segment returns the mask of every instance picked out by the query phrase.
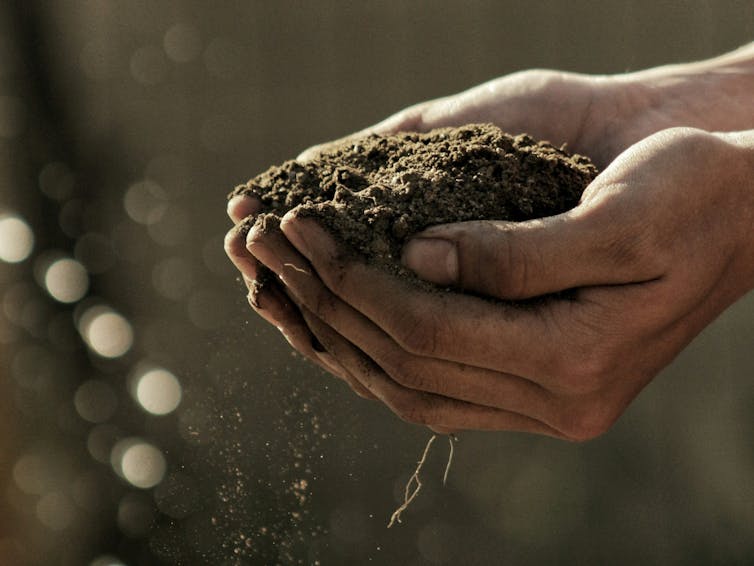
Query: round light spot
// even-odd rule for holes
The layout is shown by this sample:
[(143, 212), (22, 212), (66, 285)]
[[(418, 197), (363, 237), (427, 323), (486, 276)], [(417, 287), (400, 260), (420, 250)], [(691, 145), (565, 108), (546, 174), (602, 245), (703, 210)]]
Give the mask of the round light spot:
[(149, 495), (140, 492), (126, 494), (119, 502), (117, 513), (117, 522), (120, 529), (123, 533), (130, 537), (142, 537), (148, 534), (154, 522), (156, 514), (154, 503)]
[(133, 54), (130, 61), (130, 67), (131, 73), (135, 80), (140, 83), (149, 86), (158, 84), (164, 79), (167, 71), (166, 61), (163, 52), (155, 46), (145, 46), (136, 50)]
[(49, 489), (52, 485), (54, 481), (52, 467), (55, 463), (53, 459), (44, 453), (35, 453), (31, 452), (21, 456), (15, 464), (12, 472), (14, 480), (19, 489), (25, 493), (35, 495), (40, 495)]
[(81, 317), (79, 324), (79, 330), (87, 345), (97, 354), (106, 358), (116, 358), (122, 356), (131, 348), (133, 341), (133, 331), (131, 325), (125, 318), (108, 307), (100, 306), (95, 306), (89, 308)]
[(59, 162), (51, 162), (46, 165), (39, 174), (39, 186), (41, 191), (50, 198), (60, 201), (64, 200), (72, 195), (75, 183), (74, 177), (70, 169), (65, 163)]
[(87, 437), (87, 449), (91, 457), (96, 461), (105, 464), (109, 462), (110, 457), (113, 447), (121, 436), (120, 430), (115, 426), (108, 424), (101, 424), (92, 428)]
[(155, 288), (161, 295), (169, 299), (176, 300), (181, 300), (189, 293), (192, 287), (192, 272), (190, 263), (183, 259), (178, 257), (174, 257), (165, 259), (157, 264), (152, 271), (152, 281)]
[(198, 31), (191, 25), (178, 23), (172, 26), (165, 34), (163, 44), (166, 53), (169, 58), (175, 62), (180, 63), (186, 63), (198, 57), (201, 51), (201, 40)]
[(44, 277), (44, 283), (45, 287), (51, 296), (57, 300), (64, 303), (71, 303), (80, 300), (87, 292), (89, 285), (89, 279), (87, 271), (82, 264), (73, 259), (67, 258), (63, 258), (51, 263), (45, 272)]
[(78, 388), (74, 396), (74, 405), (79, 415), (84, 419), (90, 422), (99, 423), (106, 421), (112, 417), (117, 407), (117, 397), (111, 386), (100, 380), (90, 380), (81, 384)]
[(168, 206), (165, 193), (161, 186), (152, 181), (147, 180), (131, 185), (124, 196), (124, 207), (128, 215), (135, 221), (139, 223), (148, 225), (153, 224), (162, 218)]
[(27, 223), (19, 217), (14, 215), (6, 215), (0, 214), (0, 260), (9, 263), (17, 263), (23, 261), (29, 257), (33, 248), (34, 240), (33, 232)]
[(148, 489), (158, 485), (165, 475), (166, 467), (166, 461), (160, 450), (151, 444), (143, 440), (135, 438), (130, 438), (120, 441), (115, 445), (111, 454), (111, 464), (116, 473), (134, 486), (143, 489)]
[(61, 531), (65, 529), (72, 523), (75, 518), (75, 508), (71, 499), (67, 496), (58, 492), (52, 492), (45, 495), (37, 502), (36, 509), (36, 514), (37, 518), (43, 525), (52, 530), (57, 531)]
[(148, 225), (147, 230), (151, 238), (157, 243), (166, 247), (178, 245), (185, 240), (188, 235), (190, 225), (189, 214), (183, 207), (175, 206), (171, 206), (161, 218), (157, 221)]
[(58, 215), (58, 222), (60, 227), (66, 235), (72, 238), (78, 238), (84, 231), (84, 225), (85, 203), (82, 199), (72, 199), (63, 204)]
[(164, 369), (151, 369), (139, 377), (135, 387), (136, 399), (144, 410), (155, 415), (167, 415), (176, 409), (180, 403), (182, 395), (182, 389), (179, 381), (174, 374)]

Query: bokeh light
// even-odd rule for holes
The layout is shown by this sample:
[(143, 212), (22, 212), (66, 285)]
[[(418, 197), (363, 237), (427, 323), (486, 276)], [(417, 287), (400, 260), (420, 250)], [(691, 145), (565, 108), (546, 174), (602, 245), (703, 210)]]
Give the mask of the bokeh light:
[(110, 385), (101, 380), (88, 380), (79, 386), (74, 396), (74, 404), (78, 413), (83, 419), (93, 423), (101, 423), (110, 419), (114, 414), (118, 404), (116, 393)]
[(192, 26), (187, 24), (180, 23), (174, 25), (168, 29), (164, 36), (163, 45), (167, 56), (176, 63), (186, 63), (193, 60), (198, 57), (201, 52), (201, 39), (198, 30)]
[(110, 457), (112, 450), (115, 445), (123, 436), (120, 430), (115, 426), (111, 424), (99, 424), (91, 429), (88, 434), (86, 443), (87, 449), (90, 455), (95, 461), (106, 464), (110, 461)]
[(71, 303), (76, 302), (82, 298), (86, 293), (89, 287), (89, 279), (87, 271), (81, 263), (71, 258), (61, 258), (51, 263), (47, 268), (44, 275), (44, 286), (51, 296), (57, 300), (64, 303)]
[(41, 495), (51, 488), (55, 481), (54, 460), (50, 454), (37, 450), (23, 455), (18, 459), (13, 467), (12, 473), (14, 481), (17, 487), (26, 494), (35, 495)]
[(162, 296), (172, 300), (180, 300), (186, 297), (191, 290), (193, 281), (193, 276), (191, 264), (185, 259), (178, 257), (171, 257), (159, 262), (154, 268), (152, 272), (152, 281), (155, 288)]
[(0, 213), (0, 260), (9, 263), (16, 263), (21, 262), (28, 258), (33, 248), (34, 242), (34, 235), (28, 223), (18, 216), (14, 215)]
[(139, 48), (133, 54), (130, 61), (130, 67), (131, 73), (134, 79), (141, 84), (149, 86), (158, 84), (164, 80), (167, 70), (167, 63), (162, 50), (155, 46), (150, 45)]
[(188, 212), (185, 208), (177, 205), (171, 205), (159, 219), (152, 223), (148, 224), (147, 231), (152, 240), (160, 245), (168, 247), (175, 246), (183, 242), (188, 235), (191, 224)]
[(39, 186), (41, 191), (47, 196), (58, 201), (62, 201), (72, 195), (75, 183), (73, 174), (69, 167), (64, 163), (55, 161), (51, 162), (44, 166), (39, 175)]
[(78, 325), (79, 331), (87, 345), (97, 354), (106, 358), (117, 358), (128, 352), (133, 343), (133, 331), (130, 323), (123, 316), (106, 306), (99, 305), (88, 308), (82, 315)]
[(162, 452), (150, 443), (138, 438), (130, 437), (117, 442), (111, 453), (111, 465), (117, 474), (135, 487), (143, 489), (149, 489), (160, 483), (165, 475), (167, 464)]
[(74, 503), (69, 496), (59, 492), (51, 492), (40, 498), (36, 506), (36, 515), (38, 520), (46, 527), (54, 531), (61, 531), (67, 528), (74, 521), (76, 512)]
[(182, 389), (178, 378), (168, 370), (156, 367), (145, 372), (138, 377), (135, 386), (135, 398), (145, 411), (155, 415), (167, 415), (176, 409), (180, 403), (182, 395)]
[(124, 206), (127, 213), (133, 220), (141, 224), (153, 224), (162, 218), (167, 208), (167, 196), (161, 186), (154, 182), (149, 180), (145, 180), (132, 184), (125, 193), (124, 200)]
[(156, 515), (155, 505), (150, 496), (142, 492), (131, 492), (123, 496), (118, 504), (117, 517), (118, 526), (122, 532), (128, 536), (133, 538), (140, 537), (147, 535), (151, 529), (155, 519)]

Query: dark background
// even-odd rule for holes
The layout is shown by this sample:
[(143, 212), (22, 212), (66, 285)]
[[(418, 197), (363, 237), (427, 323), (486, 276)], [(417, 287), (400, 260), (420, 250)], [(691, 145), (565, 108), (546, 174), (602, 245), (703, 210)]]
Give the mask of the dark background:
[[(493, 77), (531, 67), (614, 73), (714, 56), (754, 39), (754, 6), (751, 1), (294, 1), (11, 0), (0, 7), (0, 213), (25, 218), (36, 236), (33, 254), (22, 263), (0, 263), (0, 368), (3, 380), (0, 453), (0, 564), (276, 564), (754, 564), (754, 350), (754, 297), (749, 296), (730, 309), (653, 382), (607, 435), (581, 446), (511, 433), (462, 433), (447, 487), (440, 484), (447, 446), (437, 441), (427, 464), (423, 491), (398, 527), (385, 527), (430, 433), (401, 422), (380, 406), (354, 397), (344, 386), (293, 356), (283, 340), (249, 311), (241, 285), (222, 252), (226, 193), (236, 184), (312, 144), (357, 130), (419, 100), (456, 92)], [(133, 329), (133, 345), (123, 355), (107, 360), (83, 344), (76, 326), (90, 305), (105, 305), (122, 314)], [(157, 487), (143, 490), (117, 475), (117, 441), (149, 442), (163, 453), (168, 468)], [(152, 365), (168, 369), (181, 381), (182, 399), (176, 411), (164, 416), (148, 415), (133, 396), (135, 376)], [(91, 276), (87, 295), (71, 305), (57, 302), (45, 291), (44, 274), (52, 253), (77, 259)]]

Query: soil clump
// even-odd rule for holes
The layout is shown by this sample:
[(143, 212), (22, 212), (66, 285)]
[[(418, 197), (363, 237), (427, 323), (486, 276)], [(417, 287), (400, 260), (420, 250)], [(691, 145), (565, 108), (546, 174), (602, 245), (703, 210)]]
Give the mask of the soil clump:
[(456, 128), (439, 128), (426, 133), (400, 133), (393, 135), (373, 135), (330, 148), (305, 164), (292, 160), (271, 168), (236, 188), (230, 195), (245, 194), (258, 198), (264, 207), (256, 222), (275, 230), (279, 217), (297, 206), (300, 216), (314, 217), (343, 244), (348, 252), (364, 258), (367, 262), (415, 279), (400, 266), (401, 249), (413, 235), (433, 225), (473, 220), (495, 220), (522, 221), (559, 214), (577, 205), (584, 189), (596, 177), (597, 169), (587, 157), (575, 154), (524, 134), (511, 136), (492, 124), (475, 124)]

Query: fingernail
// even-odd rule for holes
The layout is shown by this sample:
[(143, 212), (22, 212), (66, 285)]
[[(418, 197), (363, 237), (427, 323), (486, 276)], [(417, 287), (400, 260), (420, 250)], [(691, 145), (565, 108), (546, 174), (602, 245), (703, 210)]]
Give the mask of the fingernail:
[(282, 262), (278, 258), (267, 246), (256, 240), (259, 236), (259, 229), (256, 225), (248, 234), (246, 242), (248, 251), (260, 262), (272, 271), (278, 275), (282, 272), (283, 268)]
[(413, 271), (421, 278), (440, 285), (450, 285), (458, 282), (458, 257), (456, 245), (448, 240), (433, 238), (414, 238), (404, 247), (402, 261), (407, 268)]
[(304, 235), (300, 232), (300, 219), (297, 218), (293, 212), (289, 212), (281, 219), (281, 229), (286, 235), (288, 239), (299, 252), (306, 257), (310, 257), (310, 250), (309, 243)]

